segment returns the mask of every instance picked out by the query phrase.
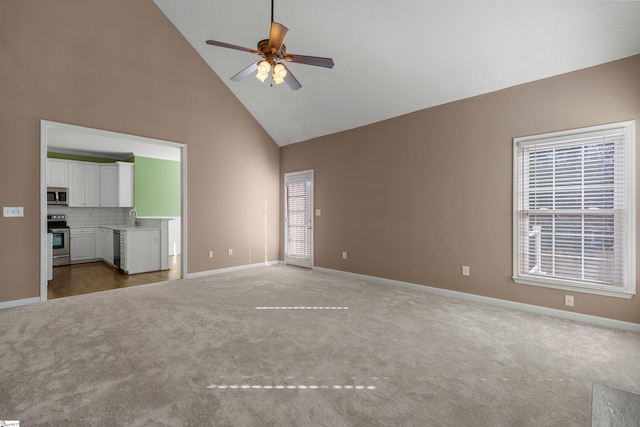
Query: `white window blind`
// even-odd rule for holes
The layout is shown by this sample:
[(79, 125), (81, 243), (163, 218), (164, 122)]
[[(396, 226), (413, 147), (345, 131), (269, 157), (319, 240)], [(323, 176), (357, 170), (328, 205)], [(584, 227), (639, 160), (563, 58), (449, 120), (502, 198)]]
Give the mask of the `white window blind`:
[(288, 256), (306, 259), (309, 257), (308, 248), (308, 234), (309, 230), (308, 217), (308, 212), (309, 186), (307, 181), (286, 183), (287, 196)]
[(635, 127), (633, 121), (566, 132), (514, 139), (514, 278), (515, 282), (565, 288), (572, 287), (596, 293), (614, 293), (633, 294), (635, 290), (635, 232), (634, 157)]

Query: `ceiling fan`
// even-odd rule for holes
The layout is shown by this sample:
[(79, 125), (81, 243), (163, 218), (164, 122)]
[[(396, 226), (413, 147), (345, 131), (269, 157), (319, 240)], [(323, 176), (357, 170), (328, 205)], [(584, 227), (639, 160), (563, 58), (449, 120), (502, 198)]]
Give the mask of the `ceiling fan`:
[(286, 53), (286, 47), (284, 43), (288, 30), (284, 25), (274, 22), (273, 15), (273, 0), (271, 2), (271, 26), (269, 39), (260, 40), (257, 44), (257, 49), (252, 49), (223, 42), (211, 40), (206, 41), (207, 44), (231, 49), (249, 52), (261, 57), (263, 60), (253, 63), (232, 77), (231, 80), (236, 81), (240, 81), (257, 71), (256, 78), (263, 82), (269, 76), (269, 72), (273, 70), (271, 77), (276, 85), (284, 82), (292, 90), (298, 90), (302, 86), (285, 65), (284, 62), (290, 62), (326, 68), (331, 69), (334, 65), (333, 59), (329, 58), (292, 54)]

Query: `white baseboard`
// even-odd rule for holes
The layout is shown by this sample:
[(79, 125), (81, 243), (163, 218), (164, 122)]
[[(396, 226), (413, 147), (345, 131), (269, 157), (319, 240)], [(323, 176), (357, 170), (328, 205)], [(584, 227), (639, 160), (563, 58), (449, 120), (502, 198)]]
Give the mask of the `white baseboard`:
[(41, 301), (40, 297), (31, 297), (33, 298), (28, 298), (24, 299), (8, 301), (0, 302), (0, 309), (10, 308), (15, 307), (32, 304), (36, 303)]
[(275, 261), (264, 262), (231, 267), (218, 269), (206, 271), (191, 273), (187, 273), (186, 278), (198, 278), (213, 275), (243, 270), (260, 267), (279, 265), (282, 261), (277, 260)]
[(566, 311), (505, 300), (473, 294), (421, 285), (359, 274), (318, 267), (313, 267), (314, 270), (368, 280), (389, 285), (398, 286), (436, 294), (443, 296), (463, 299), (475, 302), (485, 303), (497, 306), (546, 315), (617, 329), (640, 333), (640, 324), (633, 323), (584, 314)]

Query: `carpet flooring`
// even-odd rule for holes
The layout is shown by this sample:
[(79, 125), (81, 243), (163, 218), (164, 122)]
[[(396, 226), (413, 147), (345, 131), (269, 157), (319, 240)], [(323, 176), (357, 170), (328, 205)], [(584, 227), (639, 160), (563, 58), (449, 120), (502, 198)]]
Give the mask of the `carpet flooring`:
[(636, 393), (640, 392), (640, 334), (617, 330), (462, 300), (340, 275), (285, 266), (275, 266), (83, 295), (0, 311), (0, 419), (21, 421), (21, 426), (571, 426), (591, 425), (592, 381)]

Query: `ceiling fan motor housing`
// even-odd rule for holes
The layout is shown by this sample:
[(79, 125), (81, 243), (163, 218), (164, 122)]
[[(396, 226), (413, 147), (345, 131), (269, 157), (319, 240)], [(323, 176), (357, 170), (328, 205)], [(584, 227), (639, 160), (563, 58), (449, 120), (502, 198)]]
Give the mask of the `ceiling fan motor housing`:
[(279, 59), (281, 60), (286, 52), (286, 46), (283, 44), (281, 47), (280, 52), (277, 51), (275, 47), (269, 44), (270, 40), (268, 38), (263, 40), (259, 41), (257, 45), (257, 49), (265, 55), (265, 59), (273, 66), (278, 61), (275, 61)]

